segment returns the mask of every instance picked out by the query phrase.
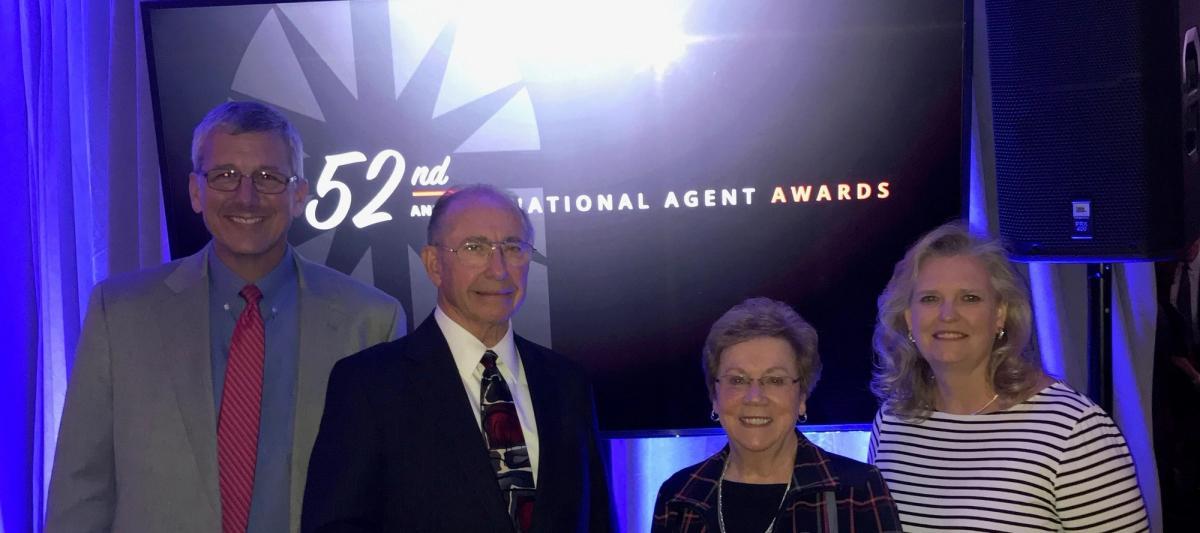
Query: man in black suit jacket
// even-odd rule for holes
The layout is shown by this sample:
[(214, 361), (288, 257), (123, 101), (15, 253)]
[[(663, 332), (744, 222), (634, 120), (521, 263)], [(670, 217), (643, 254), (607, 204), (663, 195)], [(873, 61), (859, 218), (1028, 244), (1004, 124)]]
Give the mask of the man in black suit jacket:
[[(474, 185), (442, 197), (434, 207), (422, 260), (438, 292), (438, 309), (407, 337), (367, 349), (338, 363), (331, 374), (324, 415), (311, 459), (301, 527), (305, 533), (356, 531), (541, 532), (610, 531), (611, 506), (604, 466), (599, 456), (590, 386), (578, 366), (554, 352), (513, 334), (510, 319), (522, 303), (532, 249), (532, 229), (527, 216), (510, 196), (490, 186)], [(512, 396), (506, 421), (497, 425), (492, 411), (481, 414), (481, 394), (492, 400), (490, 381), (498, 371)], [(513, 469), (531, 473), (536, 486), (523, 489), (512, 482)], [(497, 451), (496, 442), (514, 434), (518, 446)]]

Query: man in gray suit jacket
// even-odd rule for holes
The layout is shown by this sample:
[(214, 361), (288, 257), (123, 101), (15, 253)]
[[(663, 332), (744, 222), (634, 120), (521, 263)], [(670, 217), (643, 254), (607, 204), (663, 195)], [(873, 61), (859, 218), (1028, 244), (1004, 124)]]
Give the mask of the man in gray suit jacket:
[(285, 241), (292, 219), (302, 213), (309, 186), (300, 174), (302, 146), (293, 126), (277, 111), (256, 102), (228, 102), (210, 111), (194, 132), (189, 188), (193, 209), (202, 216), (214, 240), (201, 252), (168, 264), (100, 283), (92, 293), (66, 399), (50, 487), (46, 532), (145, 531), (244, 533), (297, 531), (308, 461), (319, 423), (330, 369), (339, 358), (403, 334), (405, 315), (397, 300), (335, 271), (302, 259)]

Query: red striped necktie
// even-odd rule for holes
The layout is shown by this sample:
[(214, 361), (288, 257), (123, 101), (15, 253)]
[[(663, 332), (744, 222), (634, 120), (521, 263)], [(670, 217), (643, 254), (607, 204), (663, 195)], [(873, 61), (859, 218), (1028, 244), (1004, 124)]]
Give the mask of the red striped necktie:
[(218, 424), (218, 455), (222, 526), (222, 533), (246, 533), (253, 489), (259, 429), (265, 349), (264, 325), (258, 306), (263, 294), (255, 285), (245, 285), (239, 294), (246, 300), (246, 306), (237, 321), (232, 337), (223, 386)]

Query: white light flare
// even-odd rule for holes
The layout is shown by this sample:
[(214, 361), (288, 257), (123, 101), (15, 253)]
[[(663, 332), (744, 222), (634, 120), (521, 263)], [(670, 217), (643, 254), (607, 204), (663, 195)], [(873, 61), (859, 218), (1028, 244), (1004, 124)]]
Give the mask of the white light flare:
[(527, 74), (537, 78), (555, 78), (586, 79), (604, 75), (653, 69), (660, 78), (672, 64), (684, 56), (690, 39), (682, 29), (683, 19), (689, 0), (516, 0), (509, 2), (468, 2), (459, 23), (487, 33), (486, 38), (516, 54)]

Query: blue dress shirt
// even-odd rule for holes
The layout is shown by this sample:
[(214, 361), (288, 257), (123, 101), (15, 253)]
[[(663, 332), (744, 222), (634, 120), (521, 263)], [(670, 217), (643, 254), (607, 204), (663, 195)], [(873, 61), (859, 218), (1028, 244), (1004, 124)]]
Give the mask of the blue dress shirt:
[[(264, 293), (259, 305), (265, 328), (265, 350), (264, 375), (256, 468), (247, 533), (285, 532), (289, 530), (290, 474), (299, 347), (299, 285), (297, 267), (289, 246), (279, 265), (255, 284)], [(238, 294), (247, 283), (221, 262), (209, 245), (210, 332), (212, 371), (216, 412), (220, 412), (221, 398), (230, 345), (236, 322), (245, 306), (245, 300)]]

